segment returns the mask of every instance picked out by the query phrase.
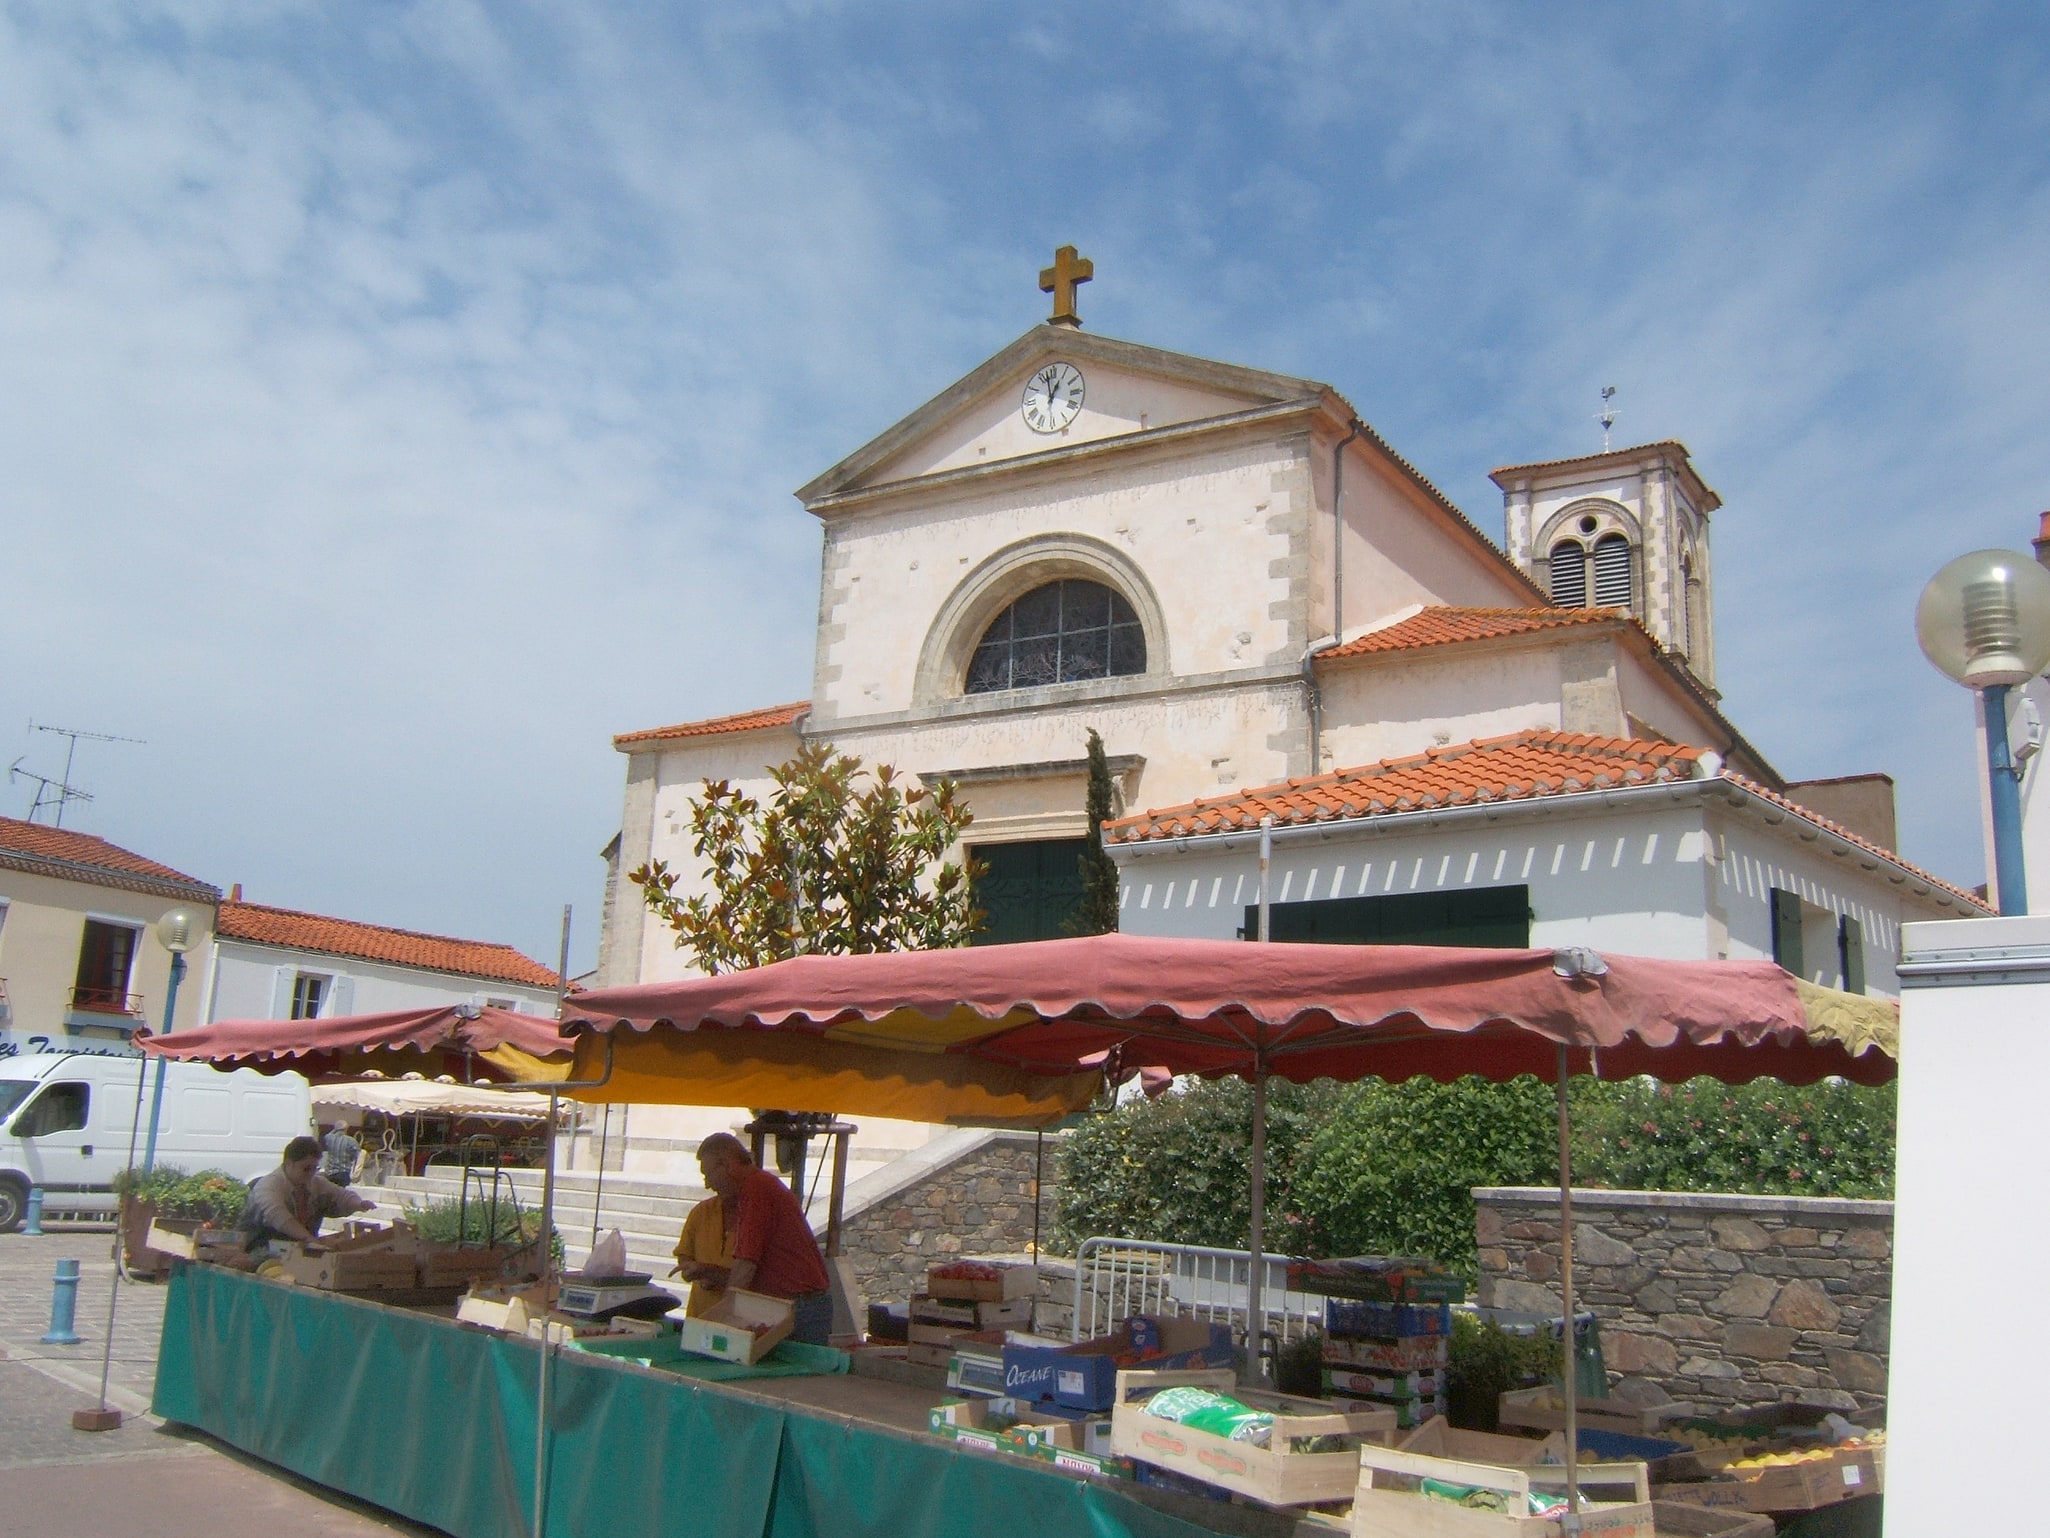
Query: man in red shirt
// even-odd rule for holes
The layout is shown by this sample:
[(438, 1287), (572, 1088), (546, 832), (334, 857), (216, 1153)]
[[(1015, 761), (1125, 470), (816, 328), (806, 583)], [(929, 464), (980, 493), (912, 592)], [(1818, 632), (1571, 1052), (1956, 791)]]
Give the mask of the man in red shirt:
[(756, 1167), (747, 1148), (733, 1135), (719, 1132), (702, 1141), (697, 1155), (706, 1187), (719, 1196), (732, 1232), (734, 1263), (720, 1285), (792, 1300), (795, 1317), (791, 1339), (813, 1344), (828, 1345), (832, 1315), (830, 1283), (821, 1252), (797, 1197), (773, 1174)]

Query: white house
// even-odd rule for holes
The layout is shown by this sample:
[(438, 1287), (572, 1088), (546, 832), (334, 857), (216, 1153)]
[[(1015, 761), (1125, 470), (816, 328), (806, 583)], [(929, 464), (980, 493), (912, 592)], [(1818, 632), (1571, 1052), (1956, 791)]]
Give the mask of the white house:
[(204, 988), (205, 1020), (318, 1018), (471, 1002), (542, 1015), (555, 1013), (557, 974), (508, 945), (444, 937), (241, 901), (239, 884), (220, 906)]

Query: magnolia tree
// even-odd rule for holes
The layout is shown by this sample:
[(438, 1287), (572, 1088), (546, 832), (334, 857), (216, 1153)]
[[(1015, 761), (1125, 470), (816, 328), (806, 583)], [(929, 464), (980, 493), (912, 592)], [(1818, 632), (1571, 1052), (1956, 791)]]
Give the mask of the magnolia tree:
[(967, 944), (983, 918), (973, 904), (969, 868), (944, 857), (973, 819), (949, 781), (926, 788), (905, 784), (887, 764), (867, 772), (858, 758), (813, 743), (770, 772), (775, 788), (761, 801), (724, 781), (708, 781), (691, 806), (692, 846), (710, 881), (710, 890), (679, 898), (676, 873), (656, 859), (631, 872), (649, 908), (673, 928), (702, 970), (720, 974), (807, 953), (863, 953), (955, 947)]

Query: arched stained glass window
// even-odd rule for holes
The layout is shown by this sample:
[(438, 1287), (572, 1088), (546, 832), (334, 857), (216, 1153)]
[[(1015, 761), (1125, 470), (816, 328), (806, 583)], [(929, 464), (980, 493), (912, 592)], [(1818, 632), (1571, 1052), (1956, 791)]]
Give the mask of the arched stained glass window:
[(966, 687), (968, 693), (993, 692), (1144, 673), (1147, 649), (1140, 621), (1129, 602), (1106, 585), (1081, 579), (1064, 579), (1032, 590), (1006, 607), (984, 633), (968, 665)]
[(1630, 608), (1632, 604), (1632, 570), (1631, 549), (1628, 539), (1620, 534), (1607, 534), (1596, 542), (1593, 554), (1594, 584), (1594, 605), (1598, 607)]
[(1551, 599), (1554, 605), (1569, 607), (1583, 607), (1587, 601), (1586, 549), (1576, 540), (1564, 540), (1553, 546), (1549, 560)]

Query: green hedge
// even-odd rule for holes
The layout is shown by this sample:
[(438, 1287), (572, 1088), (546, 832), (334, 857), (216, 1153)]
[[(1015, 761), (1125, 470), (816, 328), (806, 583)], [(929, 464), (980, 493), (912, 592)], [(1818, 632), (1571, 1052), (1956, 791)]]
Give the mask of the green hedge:
[[(1319, 1256), (1362, 1253), (1429, 1255), (1475, 1278), (1473, 1186), (1555, 1184), (1558, 1177), (1554, 1089), (1527, 1077), (1502, 1085), (1484, 1081), (1271, 1085), (1267, 1180), (1268, 1246), (1274, 1252)], [(1742, 1087), (1577, 1081), (1571, 1087), (1576, 1183), (1590, 1187), (1883, 1197), (1892, 1194), (1894, 1092), (1833, 1082), (1797, 1089), (1767, 1079)], [(1248, 1242), (1251, 1089), (1241, 1081), (1186, 1084), (1157, 1101), (1128, 1104), (1086, 1123), (1063, 1140), (1054, 1248), (1065, 1254), (1092, 1234), (1239, 1248)]]

